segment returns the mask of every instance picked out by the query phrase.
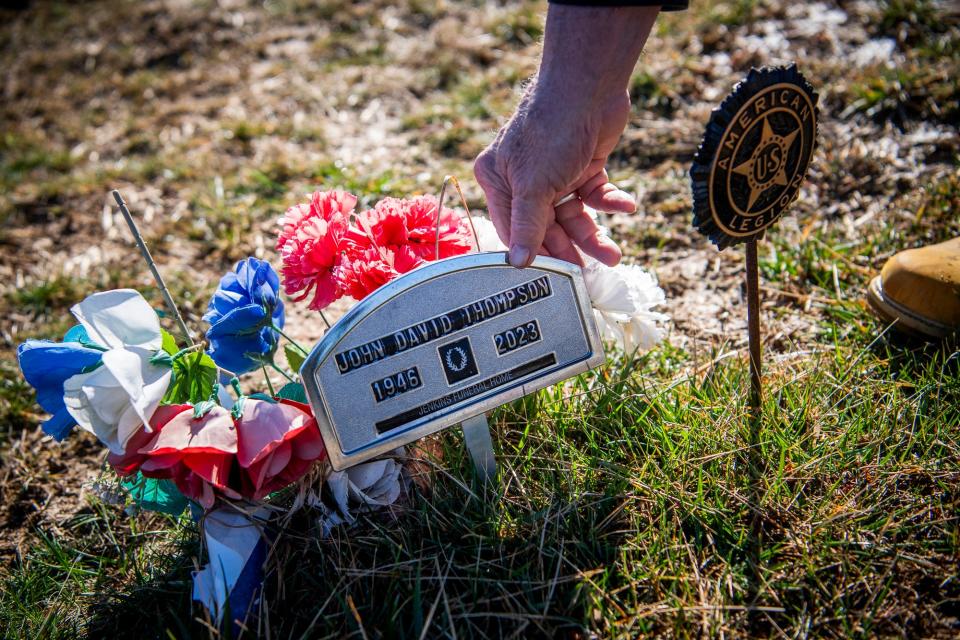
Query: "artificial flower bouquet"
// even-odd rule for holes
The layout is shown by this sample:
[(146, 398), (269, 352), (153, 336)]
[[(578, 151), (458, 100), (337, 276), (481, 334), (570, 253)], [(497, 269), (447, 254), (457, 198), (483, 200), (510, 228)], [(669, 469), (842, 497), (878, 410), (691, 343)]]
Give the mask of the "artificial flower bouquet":
[[(356, 213), (357, 198), (343, 190), (316, 191), (309, 201), (290, 208), (280, 219), (276, 246), (280, 259), (280, 274), (267, 262), (250, 256), (222, 277), (202, 319), (209, 325), (201, 342), (181, 344), (161, 327), (158, 313), (133, 289), (94, 293), (70, 309), (78, 322), (60, 341), (29, 340), (19, 346), (18, 360), (25, 379), (36, 389), (38, 404), (52, 416), (42, 424), (44, 432), (60, 442), (77, 426), (93, 434), (107, 449), (106, 460), (134, 504), (178, 515), (191, 503), (195, 517), (202, 518), (211, 565), (194, 575), (194, 594), (218, 620), (248, 561), (263, 563), (260, 535), (237, 535), (237, 526), (263, 524), (265, 500), (297, 482), (309, 497), (298, 503), (317, 508), (325, 529), (355, 520), (350, 507), (390, 505), (400, 494), (401, 464), (382, 459), (336, 474), (324, 465), (325, 448), (297, 372), (308, 351), (284, 334), (285, 316), (280, 284), (289, 298), (319, 312), (344, 297), (359, 301), (388, 282), (431, 261), (473, 252), (504, 250), (489, 220), (463, 218), (431, 196), (381, 199), (372, 209)], [(635, 266), (608, 267), (587, 259), (583, 273), (602, 335), (628, 349), (651, 348), (662, 336), (658, 323), (667, 318), (652, 309), (663, 301), (663, 294), (650, 274)], [(244, 394), (238, 376), (255, 372), (263, 374), (261, 391)], [(321, 501), (315, 478), (329, 486), (333, 503)], [(268, 374), (282, 375), (288, 382), (275, 389)], [(246, 612), (246, 603), (230, 602), (231, 612)], [(276, 362), (281, 341), (287, 367)]]

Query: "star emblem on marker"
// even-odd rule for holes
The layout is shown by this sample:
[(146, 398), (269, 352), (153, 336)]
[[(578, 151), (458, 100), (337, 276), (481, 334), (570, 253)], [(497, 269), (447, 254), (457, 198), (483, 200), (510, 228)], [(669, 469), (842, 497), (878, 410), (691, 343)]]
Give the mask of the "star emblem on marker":
[(800, 129), (797, 129), (785, 136), (777, 135), (773, 130), (766, 116), (763, 121), (761, 139), (749, 159), (732, 169), (733, 172), (745, 176), (750, 186), (750, 193), (748, 199), (747, 212), (751, 209), (759, 197), (770, 187), (774, 185), (785, 186), (789, 183), (786, 173), (786, 159)]

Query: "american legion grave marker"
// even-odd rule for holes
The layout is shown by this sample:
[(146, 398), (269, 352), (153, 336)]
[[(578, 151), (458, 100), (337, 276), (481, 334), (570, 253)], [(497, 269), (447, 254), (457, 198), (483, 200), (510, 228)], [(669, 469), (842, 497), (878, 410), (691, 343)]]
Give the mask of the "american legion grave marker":
[(712, 114), (690, 171), (693, 192), (694, 226), (713, 241), (720, 250), (742, 242), (746, 244), (745, 263), (751, 381), (750, 406), (754, 417), (759, 416), (762, 394), (758, 261), (757, 242), (795, 200), (806, 176), (816, 143), (818, 114), (818, 96), (796, 66), (753, 68)]

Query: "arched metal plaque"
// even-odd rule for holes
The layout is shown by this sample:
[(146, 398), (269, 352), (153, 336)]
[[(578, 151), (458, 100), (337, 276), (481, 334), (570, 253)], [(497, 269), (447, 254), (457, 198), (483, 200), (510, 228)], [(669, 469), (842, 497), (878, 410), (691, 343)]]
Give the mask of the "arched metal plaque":
[(329, 330), (301, 367), (301, 376), (334, 469), (338, 471), (463, 421), (495, 407), (600, 365), (605, 358), (580, 269), (571, 263), (539, 256), (528, 269), (510, 267), (503, 252), (466, 255), (431, 263), (395, 279), (360, 302)]

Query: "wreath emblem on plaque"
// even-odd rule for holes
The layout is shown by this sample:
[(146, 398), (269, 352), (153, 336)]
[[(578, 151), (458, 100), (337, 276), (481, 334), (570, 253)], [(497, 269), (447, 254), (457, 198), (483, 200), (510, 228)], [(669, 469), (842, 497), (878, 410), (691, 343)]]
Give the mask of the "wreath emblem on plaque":
[[(464, 349), (458, 346), (455, 346), (447, 351), (445, 358), (448, 368), (452, 371), (456, 373), (462, 372), (469, 362), (468, 357)], [(454, 364), (453, 354), (457, 353), (458, 364)]]
[(795, 66), (753, 69), (713, 113), (691, 169), (694, 201), (694, 225), (721, 249), (762, 234), (796, 198), (809, 166), (817, 136), (818, 96)]

